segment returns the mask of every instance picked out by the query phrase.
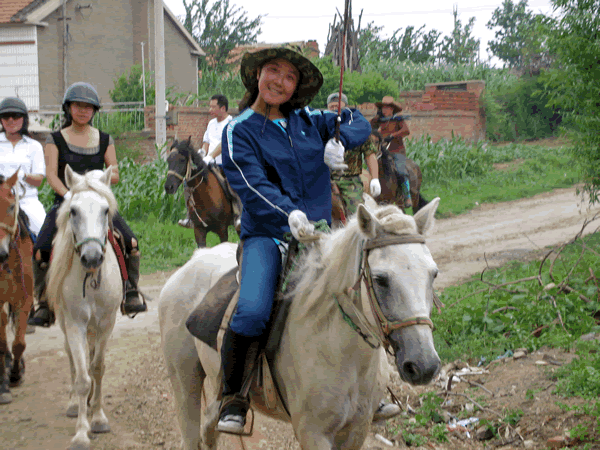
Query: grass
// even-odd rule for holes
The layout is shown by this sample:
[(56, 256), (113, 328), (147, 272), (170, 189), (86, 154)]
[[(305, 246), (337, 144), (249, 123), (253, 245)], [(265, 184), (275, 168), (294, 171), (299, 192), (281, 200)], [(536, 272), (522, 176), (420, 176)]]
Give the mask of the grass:
[[(438, 212), (438, 217), (447, 217), (464, 213), (484, 203), (495, 203), (531, 197), (537, 194), (559, 188), (567, 188), (577, 184), (580, 180), (578, 168), (573, 163), (566, 147), (551, 147), (522, 144), (513, 144), (494, 147), (490, 146), (485, 149), (489, 156), (481, 161), (484, 169), (481, 175), (469, 175), (444, 179), (429, 176), (422, 168), (424, 176), (422, 192), (425, 198), (430, 199), (438, 196), (442, 199)], [(510, 162), (518, 159), (523, 161), (502, 170), (494, 169), (494, 164)], [(419, 161), (419, 152), (415, 149), (414, 160)]]

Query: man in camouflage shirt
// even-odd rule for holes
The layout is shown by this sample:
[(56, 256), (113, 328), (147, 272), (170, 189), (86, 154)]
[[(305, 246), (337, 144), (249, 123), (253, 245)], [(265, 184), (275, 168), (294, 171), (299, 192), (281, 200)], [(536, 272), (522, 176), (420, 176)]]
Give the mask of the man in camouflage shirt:
[[(381, 188), (378, 175), (377, 148), (370, 137), (365, 143), (358, 147), (351, 149), (346, 149), (344, 156), (344, 162), (348, 167), (342, 174), (332, 173), (332, 179), (337, 185), (349, 215), (355, 214), (359, 203), (362, 203), (363, 184), (360, 178), (363, 168), (363, 157), (371, 176), (370, 189), (370, 195), (375, 198), (381, 194)], [(331, 93), (327, 99), (327, 109), (334, 112), (338, 112), (339, 98), (339, 93)], [(347, 104), (347, 98), (345, 94), (342, 94), (341, 103), (341, 109), (345, 108)]]

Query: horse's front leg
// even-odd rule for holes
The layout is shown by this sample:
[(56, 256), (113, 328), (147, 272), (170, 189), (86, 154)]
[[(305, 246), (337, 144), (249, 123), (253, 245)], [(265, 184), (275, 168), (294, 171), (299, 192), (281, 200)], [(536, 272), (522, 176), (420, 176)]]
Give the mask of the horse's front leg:
[(69, 450), (88, 450), (90, 447), (90, 440), (88, 434), (90, 430), (90, 425), (87, 418), (87, 406), (88, 398), (92, 382), (88, 372), (88, 354), (86, 332), (86, 325), (83, 323), (77, 323), (67, 320), (65, 326), (64, 331), (67, 343), (66, 349), (70, 350), (75, 374), (73, 386), (73, 393), (77, 400), (77, 413), (76, 433), (70, 444)]
[(90, 364), (90, 372), (93, 378), (93, 389), (91, 397), (91, 411), (92, 413), (91, 428), (92, 433), (106, 433), (111, 431), (108, 419), (103, 411), (102, 394), (102, 381), (105, 369), (105, 364), (104, 360), (107, 343), (113, 326), (109, 326), (108, 331), (105, 328), (104, 331), (97, 330), (100, 336), (96, 339), (94, 350), (93, 358)]
[(6, 360), (8, 355), (9, 357), (6, 328), (8, 317), (2, 304), (0, 305), (0, 404), (7, 404), (12, 402), (12, 396), (9, 387), (9, 381), (6, 369)]
[(194, 234), (198, 249), (199, 248), (206, 247), (206, 241), (207, 231), (206, 227), (202, 226), (202, 224), (200, 228), (195, 225), (197, 224), (194, 224)]
[(26, 346), (25, 338), (26, 332), (28, 315), (33, 299), (30, 295), (28, 297), (14, 318), (16, 327), (15, 328), (15, 334), (12, 346), (13, 363), (10, 375), (10, 382), (11, 386), (17, 386), (22, 382), (22, 378), (25, 370), (25, 364), (23, 356)]

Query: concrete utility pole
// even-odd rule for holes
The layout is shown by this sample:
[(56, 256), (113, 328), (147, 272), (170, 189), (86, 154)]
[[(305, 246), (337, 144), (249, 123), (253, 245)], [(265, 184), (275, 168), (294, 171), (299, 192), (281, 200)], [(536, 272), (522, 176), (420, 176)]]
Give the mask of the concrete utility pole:
[(164, 59), (165, 55), (164, 48), (164, 9), (162, 0), (154, 0), (154, 5), (155, 25), (154, 29), (155, 51), (155, 89), (156, 93), (155, 104), (156, 109), (155, 122), (155, 142), (160, 148), (166, 143), (166, 113), (165, 78), (165, 64)]
[(143, 90), (143, 103), (144, 109), (146, 106), (146, 89), (145, 68), (145, 64), (144, 47), (144, 43), (143, 41), (139, 44), (141, 44), (142, 74)]
[(63, 33), (63, 95), (66, 90), (68, 86), (68, 36), (67, 13), (66, 6), (67, 0), (63, 0), (62, 7)]

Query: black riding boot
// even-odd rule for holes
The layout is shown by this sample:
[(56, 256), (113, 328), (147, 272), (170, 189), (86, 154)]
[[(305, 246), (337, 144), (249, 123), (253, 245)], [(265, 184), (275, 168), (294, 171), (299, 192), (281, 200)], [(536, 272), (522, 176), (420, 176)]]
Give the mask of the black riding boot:
[(123, 315), (135, 314), (147, 311), (147, 306), (144, 299), (138, 288), (140, 264), (140, 254), (138, 250), (135, 254), (131, 254), (126, 255), (126, 267), (128, 275), (128, 279), (125, 284), (125, 297), (121, 307)]
[(55, 315), (49, 306), (45, 296), (46, 282), (46, 276), (48, 269), (48, 264), (42, 260), (37, 261), (34, 257), (33, 261), (34, 289), (34, 295), (38, 302), (38, 307), (34, 314), (29, 316), (27, 323), (30, 325), (48, 327), (52, 325), (55, 321)]
[(219, 431), (235, 434), (242, 434), (244, 430), (245, 420), (246, 414), (249, 408), (249, 400), (240, 394), (244, 379), (244, 371), (249, 350), (251, 346), (256, 340), (252, 338), (238, 334), (228, 328), (225, 334), (221, 351), (221, 360), (223, 375), (223, 396), (217, 429)]

